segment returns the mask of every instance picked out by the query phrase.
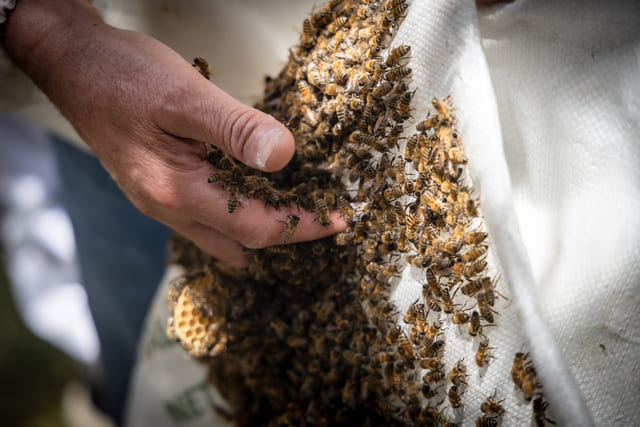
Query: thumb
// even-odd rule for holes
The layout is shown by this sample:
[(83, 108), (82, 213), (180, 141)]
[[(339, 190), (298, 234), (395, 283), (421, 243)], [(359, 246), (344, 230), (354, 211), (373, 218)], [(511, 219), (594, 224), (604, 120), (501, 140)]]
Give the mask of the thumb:
[(271, 116), (248, 106), (235, 99), (205, 79), (189, 66), (193, 73), (192, 88), (178, 90), (179, 95), (164, 101), (175, 105), (164, 105), (162, 111), (170, 113), (158, 118), (158, 122), (165, 131), (179, 137), (210, 143), (226, 152), (238, 160), (253, 168), (269, 172), (281, 169), (291, 160), (295, 150), (295, 144), (293, 136), (285, 126)]

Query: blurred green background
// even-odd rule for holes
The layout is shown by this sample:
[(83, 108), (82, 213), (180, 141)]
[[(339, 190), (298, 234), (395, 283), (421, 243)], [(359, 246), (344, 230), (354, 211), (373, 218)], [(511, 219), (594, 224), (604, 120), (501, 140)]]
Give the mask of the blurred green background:
[(69, 426), (64, 417), (62, 406), (63, 392), (70, 381), (79, 377), (81, 367), (65, 354), (33, 335), (22, 322), (14, 306), (4, 268), (3, 255), (0, 251), (0, 425), (12, 427), (46, 427)]

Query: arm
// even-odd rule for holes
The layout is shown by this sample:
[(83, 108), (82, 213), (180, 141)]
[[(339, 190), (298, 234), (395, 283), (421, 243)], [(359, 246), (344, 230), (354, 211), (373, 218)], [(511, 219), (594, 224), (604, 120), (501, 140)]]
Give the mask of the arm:
[[(90, 147), (130, 200), (144, 213), (164, 223), (191, 239), (206, 252), (235, 265), (245, 265), (243, 247), (256, 248), (282, 243), (283, 222), (289, 214), (287, 209), (276, 210), (268, 207), (260, 200), (252, 200), (232, 214), (227, 211), (227, 195), (225, 189), (207, 184), (206, 179), (213, 167), (204, 160), (204, 141), (217, 146), (249, 166), (267, 171), (275, 171), (285, 166), (294, 153), (294, 139), (284, 126), (271, 117), (237, 101), (206, 80), (187, 62), (171, 49), (150, 37), (108, 26), (88, 3), (81, 0), (20, 0), (3, 29), (1, 40), (10, 57), (56, 105)], [(329, 235), (345, 227), (344, 221), (335, 214), (328, 228), (321, 228), (314, 213), (304, 211), (292, 242), (316, 239)]]

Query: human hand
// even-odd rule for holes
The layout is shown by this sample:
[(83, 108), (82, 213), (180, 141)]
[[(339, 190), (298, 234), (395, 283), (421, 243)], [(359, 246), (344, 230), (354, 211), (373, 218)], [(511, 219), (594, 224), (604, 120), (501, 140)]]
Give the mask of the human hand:
[[(249, 166), (266, 171), (275, 171), (285, 166), (294, 154), (294, 138), (284, 126), (271, 117), (237, 101), (205, 79), (187, 62), (167, 46), (142, 34), (116, 29), (105, 24), (90, 6), (80, 0), (21, 0), (11, 16), (2, 38), (9, 55), (34, 81), (61, 111), (100, 160), (129, 199), (144, 213), (173, 228), (215, 257), (236, 266), (246, 265), (246, 248), (259, 248), (282, 243), (283, 223), (291, 212), (286, 208), (277, 210), (256, 199), (246, 201), (231, 215), (227, 209), (227, 192), (221, 186), (207, 184), (207, 178), (214, 170), (205, 160), (204, 142), (213, 144)], [(326, 237), (345, 228), (346, 224), (337, 212), (333, 212), (331, 225), (325, 228), (321, 226), (315, 213), (294, 209), (300, 220), (291, 243)]]

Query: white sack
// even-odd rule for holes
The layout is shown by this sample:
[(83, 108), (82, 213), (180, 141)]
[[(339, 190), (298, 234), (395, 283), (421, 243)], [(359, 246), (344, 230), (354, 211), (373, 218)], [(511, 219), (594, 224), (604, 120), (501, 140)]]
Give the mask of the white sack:
[[(482, 399), (496, 390), (507, 410), (502, 425), (528, 425), (532, 408), (524, 403), (508, 377), (515, 351), (530, 351), (553, 412), (548, 415), (562, 425), (632, 425), (640, 420), (635, 393), (640, 389), (639, 360), (640, 288), (640, 196), (640, 148), (640, 7), (634, 2), (517, 1), (480, 9), (479, 18), (472, 0), (414, 1), (392, 45), (412, 45), (413, 86), (419, 88), (413, 104), (416, 119), (425, 116), (431, 98), (452, 95), (461, 135), (469, 158), (470, 169), (493, 245), (492, 257), (505, 282), (500, 290), (512, 299), (499, 301), (497, 327), (487, 329), (496, 358), (482, 376), (471, 366), (477, 342), (452, 328), (447, 331), (446, 364), (451, 367), (463, 351), (471, 374), (469, 391), (464, 395), (466, 425), (474, 425)], [(168, 344), (165, 350), (151, 354), (142, 352), (131, 390), (128, 421), (130, 426), (175, 425), (165, 410), (167, 402), (185, 392), (185, 385), (201, 383), (203, 368), (195, 365), (178, 346)], [(155, 301), (141, 349), (147, 348), (168, 316), (165, 281)], [(393, 297), (403, 310), (421, 293), (413, 269), (407, 269)], [(211, 425), (214, 414), (202, 394), (196, 404), (206, 414), (179, 425)], [(486, 395), (476, 392), (476, 384)]]

